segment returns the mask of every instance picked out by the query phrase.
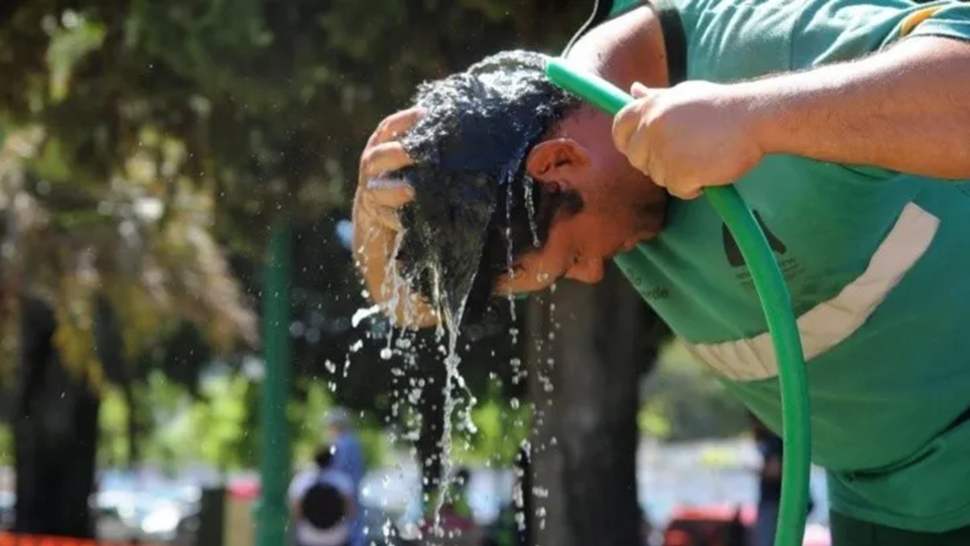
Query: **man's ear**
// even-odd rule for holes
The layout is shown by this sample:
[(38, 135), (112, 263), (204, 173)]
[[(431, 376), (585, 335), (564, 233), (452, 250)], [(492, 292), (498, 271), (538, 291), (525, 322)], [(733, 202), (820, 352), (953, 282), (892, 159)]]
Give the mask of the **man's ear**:
[(560, 178), (562, 174), (589, 166), (591, 162), (591, 157), (589, 152), (575, 141), (567, 138), (559, 138), (540, 142), (532, 148), (526, 160), (526, 171), (534, 179), (547, 181)]

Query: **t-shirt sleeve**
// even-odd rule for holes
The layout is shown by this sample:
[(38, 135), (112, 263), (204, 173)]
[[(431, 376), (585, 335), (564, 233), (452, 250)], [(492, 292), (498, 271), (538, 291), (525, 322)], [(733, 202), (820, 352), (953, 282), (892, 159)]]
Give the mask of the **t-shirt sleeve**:
[(801, 69), (857, 59), (878, 51), (905, 38), (924, 36), (945, 37), (970, 41), (970, 4), (954, 0), (918, 4), (909, 0), (885, 0), (865, 2), (857, 0), (813, 0), (792, 28), (791, 69)]
[(790, 33), (800, 10), (796, 7), (805, 3), (789, 0), (671, 0), (677, 8), (686, 40), (687, 78), (725, 83), (755, 78), (788, 70), (790, 62)]
[[(970, 40), (970, 4), (953, 0), (918, 4), (910, 0), (883, 0), (866, 2), (858, 0), (812, 0), (793, 28), (791, 70), (804, 70), (841, 62), (848, 62), (868, 56), (902, 40), (920, 36), (934, 36)], [(896, 176), (896, 172), (873, 166), (843, 165), (856, 173), (874, 179), (884, 179)]]
[(862, 58), (906, 37), (937, 36), (970, 40), (970, 3), (950, 0), (918, 4), (910, 0), (763, 0), (673, 0), (680, 13), (687, 41), (688, 78), (720, 82), (732, 82)]

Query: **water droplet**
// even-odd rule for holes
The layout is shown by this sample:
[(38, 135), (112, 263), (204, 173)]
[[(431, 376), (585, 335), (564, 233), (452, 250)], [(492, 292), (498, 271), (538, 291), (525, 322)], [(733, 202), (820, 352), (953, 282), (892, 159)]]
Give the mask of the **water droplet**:
[(353, 328), (357, 328), (361, 321), (379, 312), (381, 308), (380, 305), (374, 305), (370, 307), (358, 309), (353, 315), (351, 321)]

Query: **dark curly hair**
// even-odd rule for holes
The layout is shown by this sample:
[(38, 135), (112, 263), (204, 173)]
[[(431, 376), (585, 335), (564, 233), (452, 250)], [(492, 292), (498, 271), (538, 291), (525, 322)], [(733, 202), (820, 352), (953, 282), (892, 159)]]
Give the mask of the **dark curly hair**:
[(404, 275), (420, 292), (452, 313), (461, 313), (465, 323), (479, 320), (492, 303), (496, 280), (524, 254), (544, 247), (554, 217), (561, 209), (573, 214), (583, 207), (578, 195), (547, 184), (535, 184), (525, 170), (525, 160), (531, 148), (545, 137), (556, 124), (580, 103), (545, 79), (546, 56), (536, 53), (515, 50), (491, 56), (456, 75), (421, 85), (414, 101), (428, 112), (402, 141), (417, 164), (396, 174), (416, 188), (416, 200), (402, 211), (402, 222), (406, 230), (398, 256)]

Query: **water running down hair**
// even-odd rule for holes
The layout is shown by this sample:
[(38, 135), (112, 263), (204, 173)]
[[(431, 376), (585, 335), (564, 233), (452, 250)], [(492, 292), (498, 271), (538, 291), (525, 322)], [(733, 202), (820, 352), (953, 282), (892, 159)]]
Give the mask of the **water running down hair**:
[(553, 218), (558, 210), (578, 211), (582, 204), (576, 194), (562, 192), (548, 184), (535, 184), (524, 168), (528, 153), (578, 102), (544, 78), (547, 57), (534, 52), (510, 51), (491, 56), (460, 73), (419, 86), (415, 103), (428, 111), (402, 142), (417, 164), (395, 174), (416, 188), (416, 200), (402, 211), (402, 222), (406, 230), (398, 256), (405, 278), (442, 312), (449, 313), (456, 324), (464, 318), (472, 322), (481, 320), (489, 307), (497, 278), (511, 269), (518, 257), (545, 244)]

